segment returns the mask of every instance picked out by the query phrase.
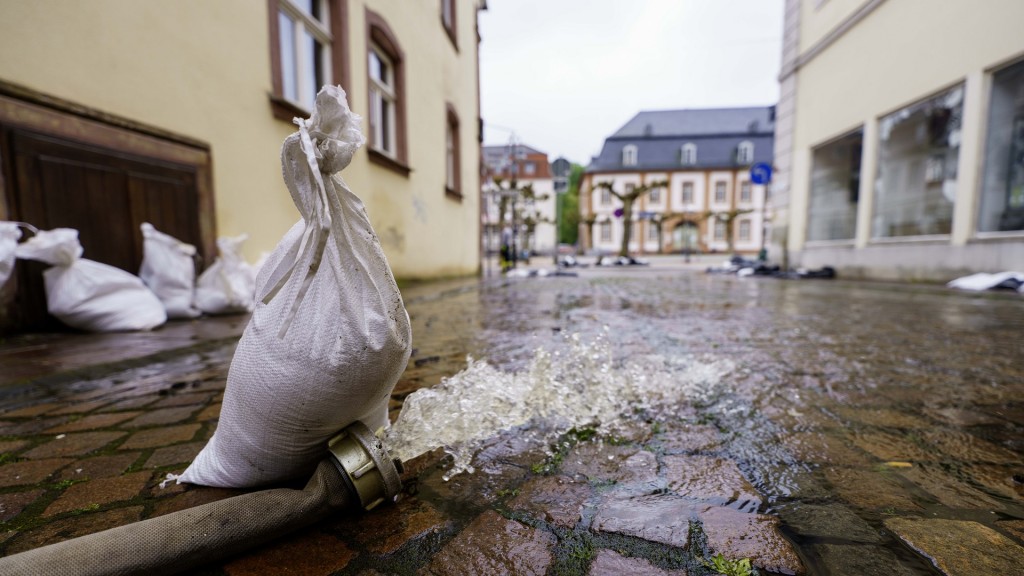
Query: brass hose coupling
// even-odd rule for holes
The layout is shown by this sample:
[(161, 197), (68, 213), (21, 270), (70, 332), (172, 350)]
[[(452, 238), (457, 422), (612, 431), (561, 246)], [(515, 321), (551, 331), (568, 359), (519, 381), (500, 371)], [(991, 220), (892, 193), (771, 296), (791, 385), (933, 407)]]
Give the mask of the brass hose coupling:
[(360, 505), (366, 510), (370, 510), (387, 501), (398, 502), (402, 488), (400, 477), (402, 470), (401, 460), (392, 457), (380, 439), (370, 431), (360, 420), (352, 423), (329, 441), (328, 446), (332, 459), (353, 492), (358, 495)]

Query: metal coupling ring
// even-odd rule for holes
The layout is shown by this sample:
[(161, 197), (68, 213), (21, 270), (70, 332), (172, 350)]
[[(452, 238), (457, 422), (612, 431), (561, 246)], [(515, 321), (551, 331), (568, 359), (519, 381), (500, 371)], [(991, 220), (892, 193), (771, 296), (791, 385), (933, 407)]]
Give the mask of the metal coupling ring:
[(337, 467), (359, 498), (360, 504), (365, 510), (370, 510), (387, 501), (398, 501), (402, 487), (400, 477), (402, 466), (400, 459), (392, 458), (380, 439), (370, 431), (368, 427), (360, 421), (355, 421), (330, 440), (328, 444), (328, 448)]

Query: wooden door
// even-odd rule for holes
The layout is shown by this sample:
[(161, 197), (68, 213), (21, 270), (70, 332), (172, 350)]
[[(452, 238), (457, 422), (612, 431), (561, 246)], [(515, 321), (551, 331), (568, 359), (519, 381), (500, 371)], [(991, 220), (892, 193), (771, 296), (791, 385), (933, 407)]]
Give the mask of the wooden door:
[[(41, 229), (64, 227), (77, 229), (85, 257), (137, 274), (142, 260), (143, 248), (140, 224), (149, 221), (159, 230), (192, 244), (202, 247), (196, 167), (143, 157), (31, 131), (5, 130), (4, 134), (10, 172), (7, 176), (8, 197), (16, 219), (30, 223)], [(19, 263), (14, 310), (9, 310), (6, 331), (52, 329), (58, 325), (46, 314), (42, 270), (44, 266)]]

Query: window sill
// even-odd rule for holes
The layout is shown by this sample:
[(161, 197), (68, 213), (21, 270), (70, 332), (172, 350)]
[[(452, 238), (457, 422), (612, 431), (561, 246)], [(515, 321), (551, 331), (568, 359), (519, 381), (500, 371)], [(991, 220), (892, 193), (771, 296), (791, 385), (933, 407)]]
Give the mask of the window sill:
[(456, 201), (460, 203), (463, 201), (463, 197), (462, 193), (446, 186), (445, 189), (445, 193), (446, 197), (452, 200)]
[(388, 156), (377, 150), (372, 148), (368, 148), (369, 159), (373, 163), (395, 172), (407, 178), (412, 171), (409, 166), (395, 159)]
[(274, 118), (291, 124), (296, 117), (307, 118), (311, 115), (309, 111), (304, 109), (281, 97), (271, 94), (269, 97), (272, 113)]

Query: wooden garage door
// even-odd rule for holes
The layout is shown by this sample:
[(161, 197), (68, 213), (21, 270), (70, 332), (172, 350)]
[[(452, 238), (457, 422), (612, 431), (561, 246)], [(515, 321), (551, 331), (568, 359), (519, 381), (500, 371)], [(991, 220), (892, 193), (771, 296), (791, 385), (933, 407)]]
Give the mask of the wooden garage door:
[[(5, 124), (0, 109), (0, 149), (6, 217), (1, 219), (24, 221), (44, 230), (62, 227), (78, 229), (85, 257), (137, 274), (144, 251), (139, 224), (149, 222), (162, 231), (199, 247), (201, 257), (211, 258), (213, 247), (212, 201), (209, 197), (209, 155), (206, 151), (184, 150), (176, 143), (165, 144), (145, 135), (62, 115), (56, 124), (48, 111), (44, 125), (59, 128), (48, 133), (31, 127)], [(56, 329), (60, 324), (47, 314), (42, 273), (46, 265), (19, 261), (14, 278), (4, 287), (0, 305), (0, 333)]]

